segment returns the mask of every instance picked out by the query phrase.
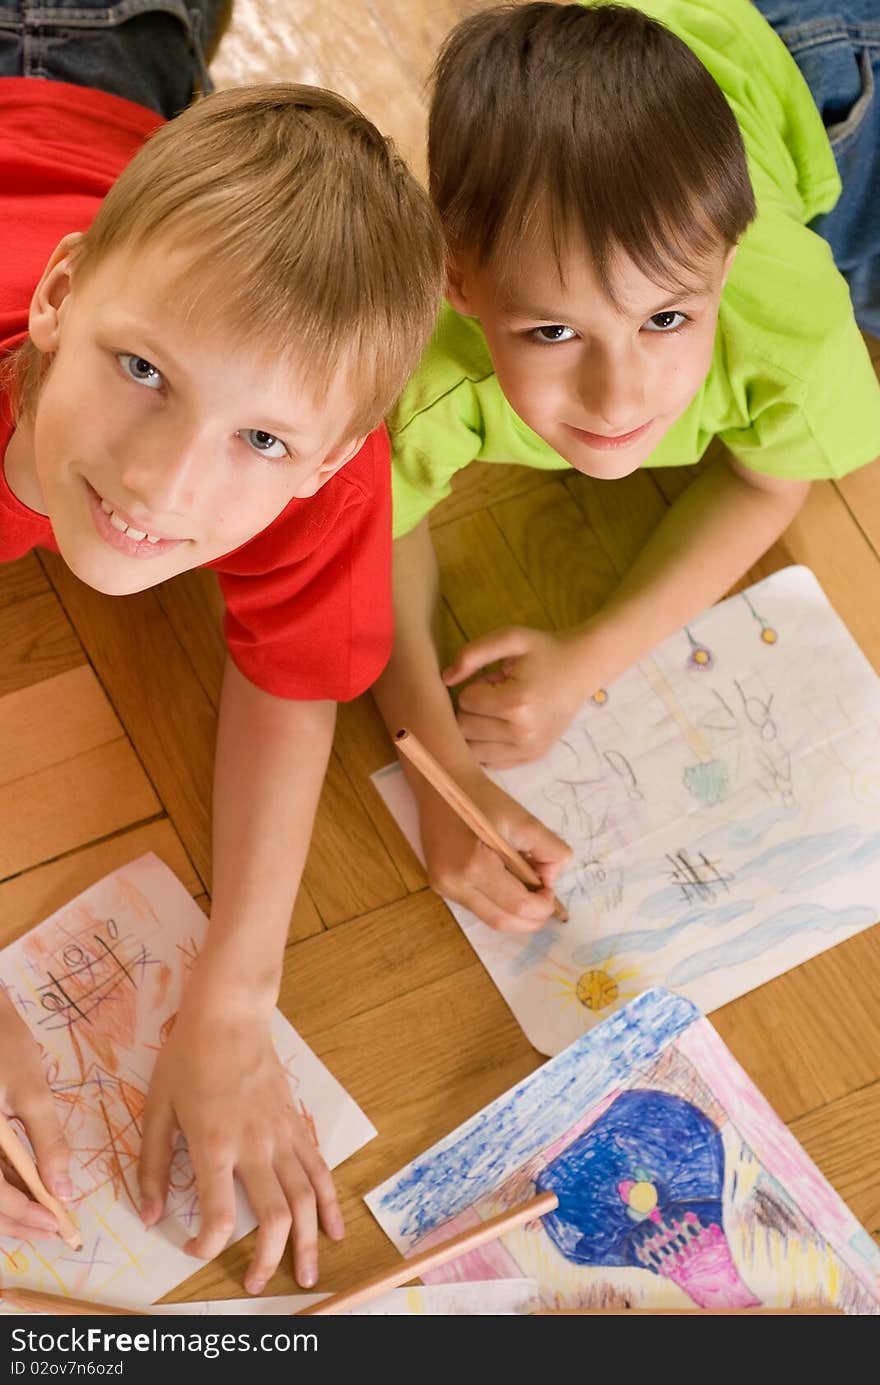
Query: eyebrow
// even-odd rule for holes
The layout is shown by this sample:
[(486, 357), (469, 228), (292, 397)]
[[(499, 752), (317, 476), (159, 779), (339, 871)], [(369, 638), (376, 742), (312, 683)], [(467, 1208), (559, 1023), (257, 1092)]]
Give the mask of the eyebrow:
[[(122, 321), (118, 323), (111, 323), (109, 327), (109, 335), (118, 339), (122, 339), (130, 335), (138, 338), (138, 345), (143, 345), (149, 355), (151, 365), (156, 363), (150, 358), (157, 356), (163, 364), (167, 363), (177, 373), (186, 377), (186, 371), (172, 354), (153, 337), (148, 330), (133, 321)], [(254, 426), (284, 440), (291, 438), (301, 443), (304, 436), (300, 429), (289, 423), (283, 423), (276, 420), (261, 418)]]
[[(523, 319), (534, 319), (553, 324), (568, 324), (569, 320), (564, 314), (560, 316), (557, 310), (540, 305), (507, 301), (501, 303), (503, 313)], [(661, 305), (651, 308), (647, 313), (639, 314), (640, 318), (648, 318), (694, 300), (710, 292), (712, 286), (706, 282), (693, 286), (664, 301)]]

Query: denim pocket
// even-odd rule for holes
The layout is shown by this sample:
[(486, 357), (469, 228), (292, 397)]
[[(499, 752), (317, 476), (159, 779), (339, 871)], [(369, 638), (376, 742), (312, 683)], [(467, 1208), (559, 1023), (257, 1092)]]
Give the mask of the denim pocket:
[(842, 152), (845, 145), (856, 138), (860, 130), (867, 120), (875, 97), (875, 82), (871, 56), (867, 49), (863, 48), (858, 52), (853, 51), (860, 75), (861, 88), (858, 96), (846, 114), (831, 124), (826, 124), (826, 130), (831, 144), (836, 153)]

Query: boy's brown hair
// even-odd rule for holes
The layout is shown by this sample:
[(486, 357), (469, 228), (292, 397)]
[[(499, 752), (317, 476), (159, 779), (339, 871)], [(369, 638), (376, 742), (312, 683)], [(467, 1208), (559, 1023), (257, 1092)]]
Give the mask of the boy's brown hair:
[(541, 233), (548, 235), (559, 266), (563, 247), (573, 236), (586, 245), (601, 283), (611, 297), (614, 254), (622, 250), (649, 279), (683, 288), (682, 271), (698, 274), (707, 257), (736, 242), (756, 212), (741, 134), (719, 86), (683, 41), (657, 22), (625, 4), (533, 4), (499, 6), (461, 22), (447, 38), (436, 63), (429, 126), (430, 189), (454, 255), (465, 255), (502, 276), (516, 256), (525, 254)]
[[(186, 310), (234, 332), (234, 347), (291, 359), (317, 396), (331, 373), (345, 369), (358, 407), (347, 427), (352, 438), (377, 426), (404, 385), (434, 324), (443, 286), (443, 235), (428, 197), (385, 136), (347, 100), (321, 88), (281, 83), (225, 90), (205, 98), (159, 129), (146, 143), (111, 188), (74, 256), (73, 277), (81, 282), (110, 254), (163, 242), (187, 250), (186, 269), (177, 287)], [(26, 345), (18, 361), (20, 409), (33, 407), (43, 363), (38, 351)]]

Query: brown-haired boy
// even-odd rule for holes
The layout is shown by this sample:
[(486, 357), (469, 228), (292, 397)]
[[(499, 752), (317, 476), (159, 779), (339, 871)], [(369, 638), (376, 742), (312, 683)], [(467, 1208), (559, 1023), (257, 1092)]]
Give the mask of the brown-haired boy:
[[(258, 1293), (276, 1268), (293, 1224), (295, 1274), (303, 1286), (317, 1278), (317, 1219), (336, 1238), (344, 1231), (331, 1176), (295, 1110), (269, 1035), (287, 932), (333, 734), (335, 703), (364, 691), (384, 665), (391, 644), (389, 455), (382, 419), (419, 355), (435, 319), (442, 283), (442, 235), (427, 197), (377, 129), (343, 99), (319, 89), (282, 84), (214, 94), (177, 114), (207, 77), (188, 14), (197, 7), (210, 30), (226, 6), (211, 0), (192, 7), (100, 5), (76, 1), (1, 25), (0, 138), (4, 240), (0, 272), (0, 348), (6, 357), (0, 406), (0, 560), (12, 560), (38, 545), (57, 549), (80, 579), (111, 595), (137, 592), (198, 565), (215, 569), (225, 598), (227, 651), (215, 767), (212, 917), (208, 937), (149, 1087), (139, 1180), (147, 1226), (162, 1215), (175, 1128), (186, 1135), (197, 1179), (202, 1223), (188, 1249), (206, 1259), (221, 1250), (234, 1224), (234, 1177), (244, 1184), (260, 1227), (246, 1287)], [(4, 1108), (23, 1119), (45, 1180), (60, 1195), (70, 1195), (66, 1146), (28, 1034), (7, 1003), (0, 1006), (0, 1067)], [(52, 1231), (52, 1219), (0, 1177), (0, 1235)]]
[[(495, 927), (522, 932), (539, 928), (553, 912), (552, 883), (568, 856), (566, 846), (487, 778), (480, 766), (507, 767), (544, 754), (585, 700), (725, 592), (788, 526), (814, 479), (842, 475), (880, 455), (880, 390), (854, 318), (848, 285), (833, 263), (830, 240), (865, 326), (880, 333), (880, 135), (869, 99), (872, 63), (880, 65), (875, 0), (845, 0), (823, 19), (821, 0), (760, 0), (813, 84), (815, 100), (790, 52), (750, 0), (644, 0), (640, 4), (505, 5), (467, 19), (449, 36), (437, 66), (429, 133), (430, 184), (449, 242), (449, 301), (429, 349), (391, 419), (395, 521), (395, 649), (376, 691), (389, 727), (410, 726), (515, 847), (532, 855), (546, 888), (530, 894), (408, 767), (431, 883)], [(725, 442), (728, 456), (707, 468), (671, 508), (615, 594), (582, 627), (551, 633), (516, 626), (466, 644), (442, 675), (430, 632), (439, 576), (425, 517), (449, 491), (452, 476), (474, 458), (553, 469), (569, 464), (590, 477), (614, 480), (641, 466), (696, 464), (715, 435)], [(447, 690), (474, 676), (459, 695), (457, 718)]]

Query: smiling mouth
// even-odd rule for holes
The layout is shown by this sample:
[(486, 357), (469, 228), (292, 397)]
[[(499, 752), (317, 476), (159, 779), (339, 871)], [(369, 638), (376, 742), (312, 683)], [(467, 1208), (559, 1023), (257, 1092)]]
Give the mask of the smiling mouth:
[(596, 433), (570, 425), (566, 426), (590, 446), (599, 450), (612, 450), (628, 446), (642, 436), (650, 426), (654, 419), (651, 419), (636, 428), (617, 435), (608, 435)]
[(144, 529), (140, 529), (106, 500), (86, 481), (86, 488), (89, 505), (98, 534), (111, 546), (126, 555), (139, 558), (157, 557), (170, 551), (186, 540), (158, 535)]

